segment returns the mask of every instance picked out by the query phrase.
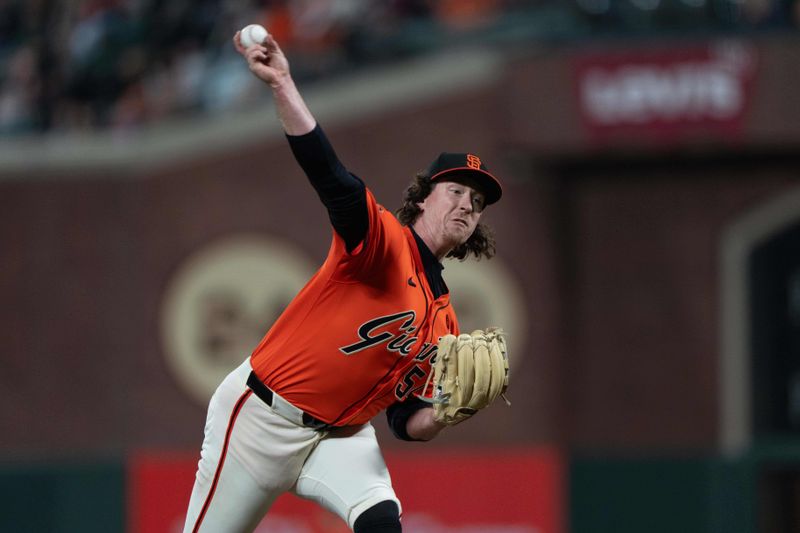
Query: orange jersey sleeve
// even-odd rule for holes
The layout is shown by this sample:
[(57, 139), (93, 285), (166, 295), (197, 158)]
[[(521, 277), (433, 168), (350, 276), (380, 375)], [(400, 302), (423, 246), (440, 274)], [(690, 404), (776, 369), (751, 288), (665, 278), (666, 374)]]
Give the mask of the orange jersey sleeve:
[(376, 202), (371, 192), (367, 188), (368, 228), (366, 238), (349, 254), (341, 237), (335, 231), (326, 261), (284, 311), (253, 352), (251, 362), (254, 371), (265, 384), (291, 403), (317, 418), (333, 425), (363, 424), (389, 405), (423, 392), (439, 337), (448, 333), (458, 333), (458, 324), (447, 293), (435, 300), (426, 278), (416, 242), (409, 228), (402, 226), (392, 214)]

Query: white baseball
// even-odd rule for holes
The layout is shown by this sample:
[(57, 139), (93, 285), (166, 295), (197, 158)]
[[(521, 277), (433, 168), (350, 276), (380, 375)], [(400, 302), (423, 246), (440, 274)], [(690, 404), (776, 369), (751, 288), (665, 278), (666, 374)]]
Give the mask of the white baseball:
[(262, 26), (258, 24), (250, 24), (242, 29), (240, 37), (242, 45), (246, 48), (249, 48), (253, 46), (263, 44), (268, 35), (267, 30)]

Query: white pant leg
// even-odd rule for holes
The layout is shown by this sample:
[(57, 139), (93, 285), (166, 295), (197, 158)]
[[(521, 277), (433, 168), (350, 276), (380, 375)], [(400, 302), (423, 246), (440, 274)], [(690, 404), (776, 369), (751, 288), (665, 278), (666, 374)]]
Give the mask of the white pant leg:
[(391, 485), (391, 479), (378, 445), (372, 424), (368, 423), (358, 427), (336, 429), (327, 433), (310, 454), (304, 464), (294, 491), (300, 497), (314, 501), (338, 515), (352, 528), (355, 521), (362, 512), (381, 501), (390, 500), (395, 501), (400, 509), (400, 504)]
[[(234, 456), (228, 456), (225, 461), (223, 471), (202, 521), (196, 532), (252, 532), (270, 507), (278, 495), (261, 489), (255, 481)], [(197, 519), (208, 497), (211, 482), (198, 478), (193, 489), (183, 533), (190, 533), (195, 530)]]
[(248, 360), (226, 377), (213, 396), (209, 406), (201, 457), (184, 527), (184, 533), (194, 532), (198, 519), (202, 513), (201, 525), (198, 531), (227, 533), (252, 532), (276, 498), (295, 484), (305, 459), (323, 435), (288, 421), (274, 412), (245, 385), (251, 369)]

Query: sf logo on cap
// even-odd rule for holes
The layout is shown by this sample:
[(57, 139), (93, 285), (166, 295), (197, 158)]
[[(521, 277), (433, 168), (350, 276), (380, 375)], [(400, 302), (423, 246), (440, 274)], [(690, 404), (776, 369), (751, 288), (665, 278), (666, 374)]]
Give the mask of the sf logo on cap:
[(467, 166), (473, 169), (475, 169), (479, 170), (481, 166), (481, 162), (480, 158), (472, 154), (467, 154)]

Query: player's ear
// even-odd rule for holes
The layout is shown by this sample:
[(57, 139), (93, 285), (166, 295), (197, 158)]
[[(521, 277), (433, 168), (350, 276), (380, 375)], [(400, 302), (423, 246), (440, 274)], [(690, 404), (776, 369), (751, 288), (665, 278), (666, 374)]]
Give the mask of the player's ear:
[(433, 191), (433, 187), (432, 187), (430, 192), (416, 204), (420, 209), (424, 211), (425, 207), (427, 206), (427, 202), (429, 198), (430, 198)]

